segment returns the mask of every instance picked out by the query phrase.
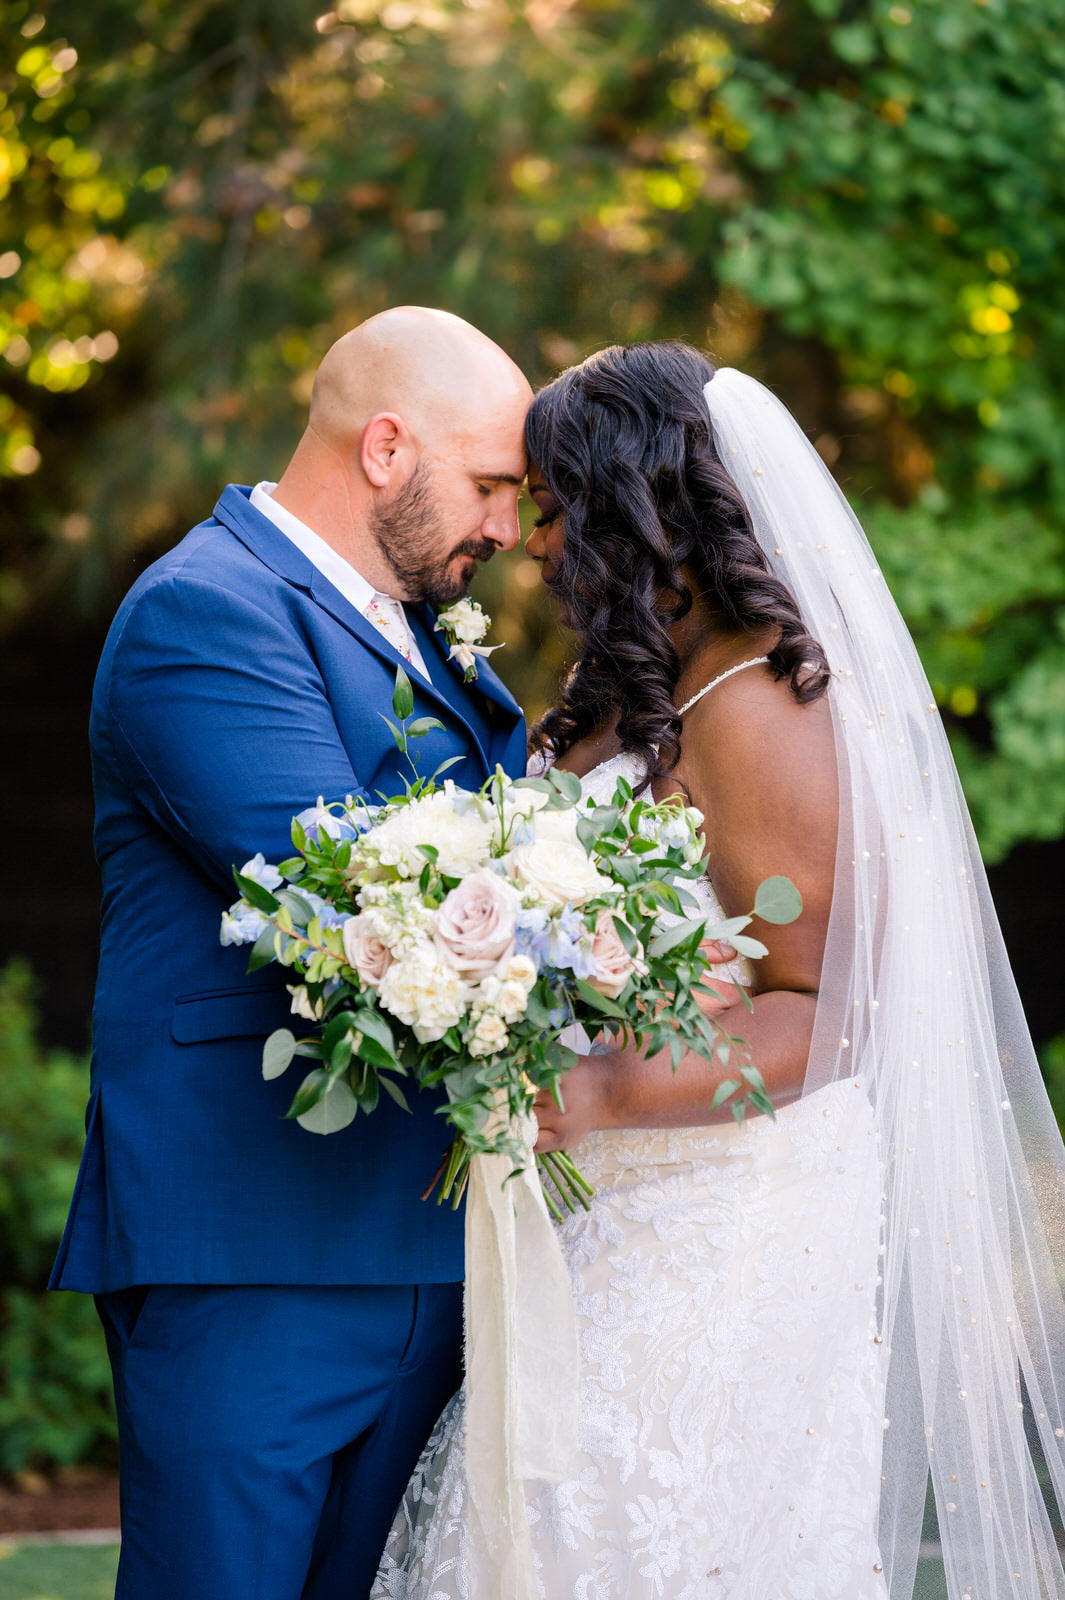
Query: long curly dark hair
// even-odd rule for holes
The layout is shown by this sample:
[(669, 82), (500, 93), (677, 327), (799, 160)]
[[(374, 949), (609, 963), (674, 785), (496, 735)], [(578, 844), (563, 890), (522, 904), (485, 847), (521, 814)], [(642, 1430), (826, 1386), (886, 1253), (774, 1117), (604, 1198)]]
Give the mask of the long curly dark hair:
[(770, 667), (802, 704), (814, 701), (828, 688), (829, 670), (822, 647), (809, 635), (789, 588), (771, 571), (756, 539), (747, 508), (716, 453), (703, 390), (717, 369), (704, 355), (683, 343), (671, 341), (608, 347), (561, 374), (536, 395), (525, 423), (528, 452), (565, 519), (564, 553), (553, 587), (583, 645), (556, 704), (532, 731), (533, 749), (549, 747), (557, 756), (613, 718), (624, 751), (635, 753), (645, 765), (645, 783), (672, 770), (679, 758), (681, 723), (673, 698), (681, 664), (668, 630), (692, 608), (687, 570), (727, 631), (757, 634), (773, 629), (778, 637), (768, 654)]

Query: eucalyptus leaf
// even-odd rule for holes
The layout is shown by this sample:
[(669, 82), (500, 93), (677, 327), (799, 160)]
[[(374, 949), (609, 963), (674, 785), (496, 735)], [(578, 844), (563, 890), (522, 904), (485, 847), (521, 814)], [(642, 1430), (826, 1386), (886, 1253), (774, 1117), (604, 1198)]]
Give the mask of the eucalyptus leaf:
[(269, 1081), (282, 1075), (290, 1064), (296, 1051), (297, 1043), (293, 1034), (288, 1029), (279, 1029), (272, 1033), (264, 1043), (262, 1065), (262, 1077)]
[(694, 918), (685, 920), (663, 931), (652, 939), (648, 948), (649, 954), (656, 957), (664, 955), (695, 936), (701, 939), (704, 932), (704, 923), (702, 919)]
[(305, 927), (314, 914), (314, 908), (306, 898), (297, 891), (291, 888), (282, 888), (278, 890), (277, 897), (281, 904), (287, 908), (301, 927)]
[(740, 933), (752, 920), (751, 915), (744, 915), (721, 920), (705, 929), (705, 939), (714, 941), (734, 943), (733, 935)]
[(579, 779), (574, 773), (552, 766), (548, 775), (548, 780), (552, 787), (566, 799), (573, 804), (578, 803), (581, 797), (581, 784)]
[(763, 881), (758, 888), (755, 899), (754, 913), (764, 921), (778, 925), (788, 924), (796, 920), (802, 911), (802, 897), (789, 878), (782, 876), (773, 876)]
[(739, 954), (752, 959), (762, 958), (769, 954), (768, 948), (761, 942), (749, 936), (736, 934), (729, 941)]
[(324, 1135), (340, 1131), (353, 1121), (359, 1109), (358, 1102), (344, 1079), (330, 1079), (326, 1090), (308, 1110), (297, 1115), (296, 1119), (301, 1127), (311, 1132)]

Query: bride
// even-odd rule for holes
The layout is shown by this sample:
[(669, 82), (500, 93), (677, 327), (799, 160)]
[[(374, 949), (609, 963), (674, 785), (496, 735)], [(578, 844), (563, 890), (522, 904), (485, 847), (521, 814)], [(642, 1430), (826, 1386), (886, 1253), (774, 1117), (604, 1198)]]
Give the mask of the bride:
[(1065, 1425), (1053, 1367), (1065, 1359), (1062, 1257), (1063, 1152), (1028, 1041), (943, 731), (913, 647), (850, 510), (790, 415), (761, 385), (677, 343), (602, 350), (538, 394), (526, 424), (538, 525), (528, 547), (582, 650), (559, 701), (534, 734), (540, 757), (575, 771), (586, 794), (608, 801), (619, 776), (660, 796), (678, 789), (704, 813), (710, 875), (698, 888), (709, 920), (746, 909), (761, 878), (785, 873), (802, 889), (805, 913), (792, 927), (771, 929), (756, 977), (738, 960), (718, 968), (719, 1020), (761, 1070), (777, 1113), (740, 1124), (710, 1104), (724, 1070), (619, 1052), (582, 1056), (564, 1083), (565, 1109), (538, 1102), (539, 1149), (569, 1148), (597, 1191), (589, 1213), (568, 1218), (558, 1235), (572, 1286), (580, 1348), (579, 1450), (558, 1479), (524, 1477), (517, 1563), (480, 1536), (469, 1491), (480, 1455), (466, 1446), (464, 1393), (443, 1413), (399, 1508), (373, 1592), (374, 1600), (643, 1600), (910, 1600), (929, 1474), (932, 1478), (951, 1600), (1065, 1600), (1065, 1576), (1038, 1478), (1065, 1502)]

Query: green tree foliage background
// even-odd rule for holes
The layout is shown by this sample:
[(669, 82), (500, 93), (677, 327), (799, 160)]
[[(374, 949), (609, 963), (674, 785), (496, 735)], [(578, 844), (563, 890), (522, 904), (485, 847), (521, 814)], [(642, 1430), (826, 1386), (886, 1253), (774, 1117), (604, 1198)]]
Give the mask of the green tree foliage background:
[[(486, 326), (538, 380), (602, 342), (679, 334), (777, 383), (859, 505), (947, 714), (984, 852), (997, 860), (1019, 839), (1056, 837), (1065, 822), (1064, 299), (1059, 267), (1065, 235), (1065, 43), (1055, 0), (797, 0), (775, 6), (752, 0), (342, 0), (315, 20), (298, 0), (95, 0), (92, 5), (5, 4), (0, 85), (6, 246), (0, 254), (0, 417), (9, 500), (3, 599), (9, 617), (51, 588), (65, 605), (112, 606), (129, 552), (156, 552), (204, 514), (222, 480), (277, 471), (298, 432), (315, 363), (337, 333), (398, 298), (444, 305)], [(514, 686), (542, 705), (563, 647), (534, 600), (531, 572), (519, 564), (494, 575)]]
[[(986, 858), (998, 861), (1019, 841), (1056, 839), (1065, 827), (1065, 375), (1065, 42), (1058, 0), (490, 0), (341, 0), (318, 16), (299, 0), (0, 0), (0, 488), (3, 498), (0, 630), (9, 640), (107, 618), (134, 573), (209, 511), (222, 482), (276, 476), (300, 432), (316, 363), (335, 337), (368, 314), (403, 300), (440, 305), (478, 322), (539, 382), (602, 343), (678, 335), (771, 382), (794, 409), (857, 506), (921, 650), (950, 731)], [(0, 1152), (0, 1253), (8, 1256), (0, 1356), (20, 1419), (0, 1468), (85, 1454), (107, 1440), (106, 1382), (88, 1308), (73, 1296), (45, 1314), (37, 1296), (76, 1161), (83, 1079), (76, 1064), (37, 1045), (24, 974), (12, 968), (0, 997), (5, 1072), (39, 1137), (10, 1139)], [(479, 581), (507, 648), (496, 661), (533, 712), (545, 705), (568, 646), (542, 601), (535, 566), (520, 556), (494, 562)], [(1065, 1109), (1061, 1040), (1046, 1056), (1051, 1093)], [(27, 1108), (48, 1101), (46, 1126)]]
[[(1056, 837), (1065, 823), (1065, 449), (1065, 302), (1059, 268), (1065, 236), (1065, 44), (1056, 0), (656, 0), (344, 0), (315, 19), (299, 0), (95, 0), (93, 5), (4, 0), (0, 67), (4, 239), (0, 255), (0, 461), (7, 476), (3, 602), (9, 621), (48, 593), (60, 607), (111, 608), (133, 555), (153, 555), (204, 514), (222, 481), (277, 472), (299, 430), (315, 364), (334, 336), (397, 299), (440, 304), (472, 318), (509, 348), (537, 382), (604, 341), (682, 335), (776, 383), (856, 501), (919, 643), (949, 723), (983, 847), (993, 861), (1019, 840)], [(543, 705), (564, 647), (534, 597), (534, 573), (517, 561), (489, 577), (514, 687)]]

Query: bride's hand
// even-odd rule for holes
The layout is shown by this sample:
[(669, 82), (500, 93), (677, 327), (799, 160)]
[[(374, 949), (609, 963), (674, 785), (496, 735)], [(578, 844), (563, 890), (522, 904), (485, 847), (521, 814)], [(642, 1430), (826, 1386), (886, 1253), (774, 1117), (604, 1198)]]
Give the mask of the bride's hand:
[(611, 1051), (604, 1054), (580, 1056), (575, 1066), (565, 1073), (559, 1085), (566, 1110), (561, 1110), (549, 1092), (543, 1089), (537, 1097), (533, 1107), (539, 1126), (539, 1135), (534, 1148), (537, 1153), (568, 1148), (595, 1130), (610, 1126), (608, 1089), (611, 1073), (617, 1069), (618, 1051)]

